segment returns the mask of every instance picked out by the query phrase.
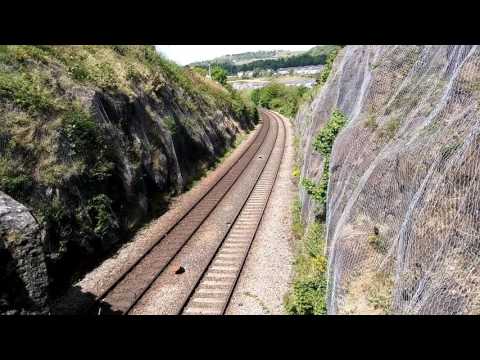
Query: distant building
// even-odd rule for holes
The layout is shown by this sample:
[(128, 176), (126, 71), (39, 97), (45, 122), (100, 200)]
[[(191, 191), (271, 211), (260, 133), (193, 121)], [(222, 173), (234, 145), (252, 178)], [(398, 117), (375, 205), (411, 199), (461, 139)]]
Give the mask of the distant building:
[(291, 71), (293, 74), (300, 75), (311, 75), (316, 74), (321, 72), (323, 68), (323, 65), (316, 65), (312, 66), (296, 67), (285, 68), (281, 68), (277, 70), (276, 74), (279, 75), (288, 75)]

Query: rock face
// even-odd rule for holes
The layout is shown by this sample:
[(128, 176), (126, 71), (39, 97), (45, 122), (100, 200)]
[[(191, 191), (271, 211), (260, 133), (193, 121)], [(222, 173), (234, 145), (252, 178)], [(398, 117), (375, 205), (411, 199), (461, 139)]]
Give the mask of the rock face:
[[(480, 48), (476, 46), (347, 46), (338, 55), (329, 79), (313, 102), (301, 110), (296, 118), (297, 134), (301, 139), (302, 176), (318, 181), (322, 173), (323, 158), (311, 148), (316, 135), (336, 108), (346, 115), (348, 123), (335, 140), (330, 162), (330, 178), (326, 208), (327, 238), (327, 254), (329, 258), (328, 313), (414, 313), (443, 314), (480, 313), (480, 126), (479, 115), (480, 85)], [(304, 218), (312, 222), (318, 210), (314, 200), (301, 188)]]
[(14, 200), (0, 191), (0, 302), (0, 313), (7, 311), (19, 311), (24, 309), (45, 311), (47, 302), (48, 277), (43, 247), (43, 238), (41, 230), (38, 224), (26, 207)]
[[(2, 46), (0, 51), (0, 190), (31, 209), (45, 234), (40, 246), (40, 240), (14, 248), (11, 253), (22, 267), (38, 265), (38, 274), (43, 274), (46, 262), (49, 282), (49, 298), (55, 298), (72, 282), (91, 269), (129, 238), (141, 226), (153, 217), (161, 215), (168, 207), (170, 198), (183, 191), (208, 167), (214, 164), (234, 142), (238, 135), (252, 129), (258, 119), (254, 107), (247, 107), (238, 95), (192, 71), (175, 65), (160, 57), (151, 46)], [(38, 305), (43, 291), (43, 275), (38, 275), (39, 288), (29, 295)], [(45, 261), (35, 257), (25, 261), (22, 256), (40, 255), (43, 248)], [(19, 234), (29, 239), (36, 236), (27, 228)], [(34, 281), (24, 281), (29, 287), (26, 292), (34, 291)], [(20, 270), (19, 274), (34, 274), (28, 269)]]

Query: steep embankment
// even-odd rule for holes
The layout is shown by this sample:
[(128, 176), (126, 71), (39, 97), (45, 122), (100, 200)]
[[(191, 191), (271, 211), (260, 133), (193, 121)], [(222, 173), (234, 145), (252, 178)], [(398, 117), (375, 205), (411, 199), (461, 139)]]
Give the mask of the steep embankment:
[[(183, 69), (159, 56), (152, 46), (0, 46), (0, 256), (7, 261), (0, 262), (0, 312), (13, 307), (45, 309), (47, 294), (52, 297), (58, 287), (69, 282), (74, 274), (84, 272), (149, 218), (164, 211), (170, 197), (184, 190), (207, 167), (213, 164), (232, 144), (238, 133), (251, 129), (257, 117), (255, 108), (245, 105), (239, 96), (187, 69)], [(8, 221), (8, 215), (17, 210), (25, 216), (14, 224)], [(28, 207), (34, 217), (28, 215), (27, 209), (10, 198)]]
[(312, 103), (302, 108), (296, 118), (297, 134), (301, 140), (301, 177), (308, 190), (301, 188), (302, 216), (311, 224), (322, 211), (322, 196), (317, 191), (323, 175), (324, 155), (317, 135), (324, 128), (336, 109), (345, 116), (346, 123), (336, 138), (330, 157), (328, 191), (325, 207), (328, 266), (328, 313), (476, 313), (480, 311), (479, 237), (480, 135), (479, 118), (480, 82), (480, 49), (476, 46), (346, 46), (338, 55), (329, 79)]

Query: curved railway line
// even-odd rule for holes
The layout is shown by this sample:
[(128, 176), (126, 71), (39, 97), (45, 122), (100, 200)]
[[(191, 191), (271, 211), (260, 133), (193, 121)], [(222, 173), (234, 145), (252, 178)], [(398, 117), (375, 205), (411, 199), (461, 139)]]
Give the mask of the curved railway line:
[[(209, 188), (195, 201), (185, 208), (182, 212), (141, 256), (116, 277), (87, 310), (91, 314), (135, 314), (142, 313), (142, 303), (153, 287), (169, 289), (172, 283), (180, 283), (184, 289), (173, 298), (176, 292), (172, 291), (171, 307), (165, 306), (164, 314), (224, 314), (227, 308), (265, 210), (271, 192), (276, 179), (284, 151), (286, 132), (283, 120), (273, 113), (262, 110), (261, 115), (263, 122), (253, 139), (233, 163), (217, 176)], [(177, 271), (171, 271), (172, 266), (176, 267), (175, 262), (180, 259), (194, 236), (202, 232), (202, 225), (212, 221), (217, 207), (225, 207), (226, 224), (214, 236), (213, 250), (204, 256), (195, 268), (178, 267)], [(240, 201), (232, 202), (232, 191), (243, 194)]]

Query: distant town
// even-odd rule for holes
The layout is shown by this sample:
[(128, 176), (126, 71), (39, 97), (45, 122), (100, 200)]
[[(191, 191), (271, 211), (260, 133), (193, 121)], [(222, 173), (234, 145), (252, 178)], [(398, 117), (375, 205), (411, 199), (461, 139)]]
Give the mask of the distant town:
[(316, 81), (315, 75), (321, 73), (324, 65), (314, 65), (308, 66), (282, 68), (275, 70), (270, 69), (258, 71), (259, 70), (243, 71), (237, 72), (237, 74), (228, 77), (228, 82), (237, 90), (254, 89), (261, 88), (265, 86), (274, 79), (287, 86), (304, 86), (308, 88), (312, 88), (315, 85)]

